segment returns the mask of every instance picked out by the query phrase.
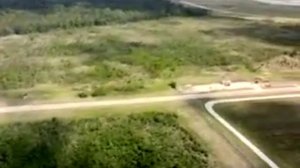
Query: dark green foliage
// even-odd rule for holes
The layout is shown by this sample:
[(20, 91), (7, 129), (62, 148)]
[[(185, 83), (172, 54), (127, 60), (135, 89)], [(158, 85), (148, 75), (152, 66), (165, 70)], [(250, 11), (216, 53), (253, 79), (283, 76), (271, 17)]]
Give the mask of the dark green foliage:
[[(275, 24), (271, 22), (268, 22), (264, 23), (253, 23), (243, 27), (239, 27), (227, 29), (223, 29), (222, 31), (229, 33), (234, 36), (244, 36), (252, 38), (256, 38), (271, 44), (281, 45), (285, 46), (298, 47), (300, 46), (300, 25), (299, 23), (291, 24), (293, 23), (279, 24)], [(283, 35), (278, 35), (278, 36), (275, 34), (285, 34)]]
[(88, 94), (84, 92), (80, 92), (79, 94), (78, 92), (78, 97), (81, 98), (87, 98), (88, 96)]
[(0, 139), (0, 168), (16, 168), (20, 167), (27, 168), (36, 168), (40, 167), (49, 168), (55, 167), (57, 161), (56, 154), (62, 150), (62, 146), (66, 138), (68, 130), (69, 129), (67, 125), (61, 122), (56, 119), (52, 119), (51, 121), (46, 121), (42, 123), (36, 124), (35, 123), (21, 124), (10, 125), (3, 128), (0, 131), (2, 135)]
[(177, 87), (177, 86), (176, 82), (170, 82), (169, 85), (172, 89), (176, 89)]
[(13, 124), (0, 128), (0, 168), (37, 168), (41, 167), (46, 168), (75, 168), (108, 167), (112, 168), (125, 167), (159, 167), (169, 168), (178, 167), (196, 168), (208, 167), (208, 154), (204, 147), (193, 138), (182, 128), (178, 124), (176, 115), (152, 112), (120, 117), (111, 117), (96, 119), (89, 119), (74, 121), (62, 121), (55, 119), (48, 121), (32, 123)]
[(199, 9), (188, 9), (173, 3), (167, 0), (42, 0), (33, 1), (31, 0), (0, 0), (0, 35), (5, 35), (14, 33), (17, 34), (22, 34), (34, 32), (44, 32), (52, 29), (59, 28), (67, 29), (86, 26), (101, 25), (112, 23), (121, 23), (130, 21), (134, 21), (146, 19), (152, 19), (172, 15), (203, 15), (207, 12)]

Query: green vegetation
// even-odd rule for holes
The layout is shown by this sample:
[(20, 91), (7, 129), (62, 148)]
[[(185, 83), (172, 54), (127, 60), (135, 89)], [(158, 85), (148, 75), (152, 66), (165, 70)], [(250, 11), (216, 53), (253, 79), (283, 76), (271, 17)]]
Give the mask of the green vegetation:
[[(172, 3), (166, 0), (60, 0), (26, 1), (22, 0), (0, 1), (0, 34), (4, 35), (13, 34), (0, 38), (0, 95), (5, 98), (34, 100), (39, 99), (55, 99), (59, 97), (77, 97), (84, 98), (170, 89), (169, 85), (172, 80), (179, 86), (183, 83), (195, 83), (219, 80), (224, 75), (224, 71), (238, 79), (251, 78), (255, 75), (270, 74), (267, 78), (276, 73), (276, 79), (285, 76), (289, 79), (298, 76), (289, 74), (289, 69), (295, 73), (300, 68), (298, 24), (280, 24), (271, 22), (267, 24), (260, 21), (251, 21), (208, 16), (206, 11), (188, 8)], [(295, 51), (296, 55), (281, 58), (281, 56)], [(286, 74), (280, 73), (276, 71), (287, 70)], [(186, 16), (203, 16), (207, 17), (195, 18)]]
[(61, 120), (55, 119), (31, 123), (17, 123), (0, 127), (0, 168), (13, 168), (17, 167), (32, 168), (42, 167), (46, 168), (55, 167), (68, 167), (72, 168), (81, 167), (177, 167), (209, 167), (209, 157), (206, 148), (196, 140), (184, 129), (178, 123), (178, 117), (174, 114), (168, 114), (156, 112), (146, 112), (148, 113), (134, 114), (126, 116), (122, 115), (118, 117), (114, 116), (90, 119), (72, 120)]
[(299, 100), (291, 100), (281, 101), (241, 103), (229, 104), (225, 104), (217, 105), (215, 109), (218, 112), (245, 134), (249, 138), (257, 143), (274, 161), (278, 163), (280, 167), (293, 168), (297, 168), (300, 163), (299, 157), (300, 153), (300, 143), (299, 139), (300, 135), (300, 107)]
[[(7, 60), (2, 62), (3, 66), (0, 67), (0, 89), (13, 89), (33, 87), (40, 83), (53, 83), (69, 85), (80, 84), (88, 84), (92, 86), (87, 90), (92, 90), (93, 95), (104, 95), (110, 92), (132, 92), (144, 89), (150, 79), (161, 78), (170, 79), (180, 75), (180, 68), (188, 65), (201, 67), (222, 66), (238, 63), (242, 63), (243, 59), (234, 61), (234, 57), (217, 50), (212, 46), (205, 44), (205, 40), (196, 38), (179, 40), (175, 41), (167, 40), (159, 44), (148, 44), (127, 42), (114, 36), (98, 37), (91, 43), (84, 42), (79, 40), (68, 44), (59, 41), (50, 45), (39, 47), (40, 49), (31, 52), (38, 52), (33, 55), (25, 53), (21, 53), (18, 57), (12, 56)], [(59, 59), (53, 63), (42, 61), (45, 59)], [(78, 57), (82, 62), (75, 62), (73, 57)]]
[[(92, 27), (70, 30), (63, 30), (40, 34), (33, 34), (18, 36), (11, 36), (0, 39), (0, 88), (7, 91), (17, 89), (14, 95), (28, 93), (29, 99), (40, 85), (48, 85), (44, 91), (38, 93), (51, 92), (55, 88), (63, 88), (82, 98), (125, 93), (129, 93), (167, 88), (169, 83), (185, 76), (198, 77), (218, 77), (214, 74), (220, 71), (225, 71), (229, 73), (244, 71), (259, 73), (261, 64), (265, 64), (262, 69), (268, 68), (269, 61), (287, 52), (297, 50), (298, 46), (279, 42), (288, 40), (288, 36), (271, 40), (261, 34), (267, 32), (280, 35), (283, 29), (292, 34), (297, 31), (286, 28), (271, 30), (270, 26), (254, 33), (246, 28), (251, 24), (247, 21), (211, 18), (196, 19), (180, 18), (166, 18), (158, 20), (97, 27)], [(280, 67), (287, 63), (280, 61), (275, 61), (275, 66)], [(289, 62), (300, 58), (297, 54)], [(261, 25), (255, 24), (259, 30)], [(183, 82), (190, 82), (185, 78)], [(7, 93), (1, 93), (8, 97)], [(37, 98), (42, 97), (37, 94)], [(297, 70), (293, 67), (293, 71)]]
[(174, 4), (167, 0), (42, 0), (38, 1), (26, 0), (0, 0), (0, 35), (15, 34), (24, 34), (34, 32), (46, 32), (46, 31), (58, 28), (67, 29), (87, 26), (100, 25), (104, 25), (112, 23), (122, 23), (130, 21), (136, 21), (146, 19), (151, 19), (174, 15), (203, 15), (207, 12), (197, 9), (188, 9), (176, 4)]

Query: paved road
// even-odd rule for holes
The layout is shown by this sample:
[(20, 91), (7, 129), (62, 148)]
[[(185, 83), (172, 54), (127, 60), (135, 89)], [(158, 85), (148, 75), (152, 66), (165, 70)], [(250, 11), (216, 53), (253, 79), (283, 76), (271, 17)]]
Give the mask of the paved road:
[(254, 0), (262, 3), (264, 3), (278, 5), (293, 6), (300, 6), (300, 0)]
[(172, 0), (176, 2), (181, 2), (192, 5), (193, 6), (200, 7), (200, 6), (219, 11), (224, 11), (241, 14), (247, 14), (268, 17), (284, 17), (300, 19), (300, 6), (275, 5), (270, 4), (266, 3), (262, 3), (254, 0)]
[(218, 100), (210, 101), (205, 104), (205, 107), (210, 114), (219, 122), (233, 134), (242, 142), (248, 147), (260, 158), (265, 162), (272, 168), (279, 168), (279, 166), (273, 161), (257, 147), (247, 138), (239, 132), (229, 123), (225, 120), (213, 109), (214, 105), (222, 103), (236, 102), (249, 101), (265, 100), (276, 99), (295, 98), (299, 98), (300, 94), (288, 94), (286, 95), (266, 96), (241, 98), (237, 98), (227, 99)]

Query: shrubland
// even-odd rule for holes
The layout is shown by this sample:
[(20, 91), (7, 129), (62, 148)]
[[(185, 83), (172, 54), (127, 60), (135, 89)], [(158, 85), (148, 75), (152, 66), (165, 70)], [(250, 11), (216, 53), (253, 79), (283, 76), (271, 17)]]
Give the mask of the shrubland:
[(93, 167), (183, 167), (193, 167), (202, 168), (209, 167), (209, 154), (205, 146), (200, 141), (196, 139), (178, 123), (178, 116), (174, 114), (169, 114), (157, 112), (148, 112), (144, 113), (96, 118), (73, 120), (67, 120), (55, 119), (43, 121), (27, 123), (17, 123), (1, 126), (0, 131), (1, 135), (0, 140), (0, 167), (5, 168), (24, 167), (33, 168), (42, 167), (47, 168), (56, 167), (60, 168)]
[[(208, 16), (206, 11), (191, 9), (163, 0), (150, 1), (146, 0), (138, 1), (131, 0), (121, 1), (108, 1), (104, 0), (94, 1), (61, 1), (47, 0), (41, 2), (26, 3), (19, 0), (14, 1), (0, 1), (1, 14), (0, 24), (4, 30), (14, 29), (14, 25), (18, 24), (25, 31), (17, 36), (18, 32), (12, 31), (9, 36), (0, 38), (0, 94), (5, 97), (22, 98), (25, 94), (30, 99), (51, 98), (55, 99), (59, 95), (72, 97), (77, 96), (81, 98), (120, 94), (126, 94), (167, 89), (170, 82), (189, 83), (203, 83), (214, 81), (230, 74), (238, 76), (236, 80), (247, 79), (255, 75), (269, 74), (268, 77), (283, 78), (280, 72), (273, 73), (275, 68), (283, 71), (281, 59), (276, 59), (287, 53), (297, 53), (289, 56), (289, 62), (297, 62), (299, 46), (298, 32), (297, 25), (271, 23), (267, 24), (257, 21)], [(108, 19), (104, 23), (95, 24), (95, 20), (85, 25), (90, 19)], [(23, 12), (30, 13), (30, 17), (23, 13), (21, 17), (9, 16), (17, 12)], [(292, 67), (292, 73), (296, 73), (295, 66), (286, 66), (288, 71)], [(43, 31), (35, 30), (36, 25), (44, 26)], [(79, 19), (70, 25), (69, 19)], [(143, 17), (133, 20), (135, 14)], [(289, 72), (289, 78), (294, 75)], [(55, 26), (46, 27), (53, 23)], [(23, 21), (14, 20), (19, 18)]]
[(203, 10), (185, 8), (180, 5), (172, 3), (167, 0), (43, 0), (39, 1), (23, 0), (10, 0), (12, 1), (0, 0), (0, 35), (17, 34), (23, 34), (35, 32), (45, 32), (50, 30), (59, 28), (64, 29), (69, 29), (88, 26), (103, 25), (114, 23), (123, 23), (148, 19), (153, 19), (175, 15), (204, 15), (207, 13)]

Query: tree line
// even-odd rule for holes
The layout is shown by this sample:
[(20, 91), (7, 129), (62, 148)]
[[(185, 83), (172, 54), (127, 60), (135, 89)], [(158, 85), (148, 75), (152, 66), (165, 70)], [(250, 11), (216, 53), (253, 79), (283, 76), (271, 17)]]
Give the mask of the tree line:
[(97, 25), (103, 25), (113, 23), (119, 23), (164, 17), (172, 15), (203, 15), (207, 12), (199, 9), (189, 9), (177, 4), (172, 3), (167, 0), (9, 0), (11, 1), (4, 0), (0, 0), (0, 35), (17, 34), (24, 34), (34, 32), (45, 32), (57, 28), (67, 29), (72, 28)]

